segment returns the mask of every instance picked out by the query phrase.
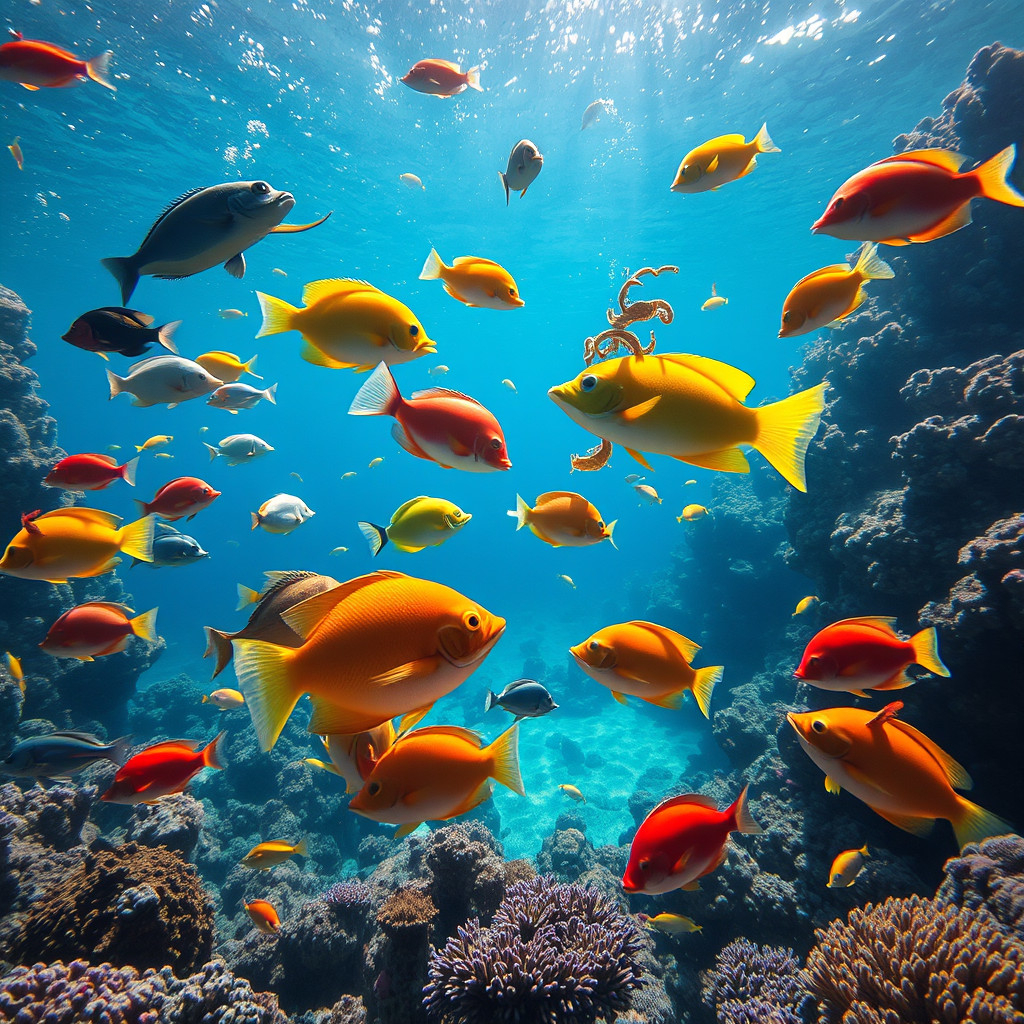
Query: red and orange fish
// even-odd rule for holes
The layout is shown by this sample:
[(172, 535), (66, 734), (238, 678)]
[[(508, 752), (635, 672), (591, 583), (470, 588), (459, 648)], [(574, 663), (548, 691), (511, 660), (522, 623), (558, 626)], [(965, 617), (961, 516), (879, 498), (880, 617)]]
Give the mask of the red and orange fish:
[(99, 490), (105, 488), (118, 479), (122, 479), (131, 486), (135, 486), (136, 471), (139, 459), (137, 457), (126, 463), (119, 466), (114, 458), (105, 454), (83, 453), (68, 456), (58, 462), (45, 478), (43, 482), (45, 486), (56, 487), (75, 490)]
[(54, 657), (75, 658), (84, 661), (91, 661), (96, 657), (117, 653), (126, 648), (132, 635), (154, 643), (159, 639), (155, 630), (157, 608), (137, 616), (127, 605), (105, 602), (87, 602), (70, 609), (54, 622), (39, 646)]
[(479, 82), (479, 67), (474, 66), (463, 72), (457, 64), (442, 59), (425, 59), (416, 63), (400, 80), (410, 88), (419, 92), (444, 98), (450, 98), (470, 88), (483, 92)]
[(109, 802), (131, 805), (142, 803), (154, 803), (164, 796), (182, 792), (194, 776), (204, 768), (222, 769), (218, 747), (226, 733), (222, 731), (210, 743), (198, 750), (196, 741), (182, 740), (171, 740), (155, 744), (130, 758), (117, 772), (113, 783), (100, 799)]
[(174, 521), (186, 517), (190, 519), (211, 504), (221, 493), (199, 478), (189, 477), (180, 477), (172, 480), (160, 488), (151, 502), (136, 501), (142, 515), (156, 514), (169, 521)]
[(24, 39), (20, 32), (12, 32), (14, 40), (0, 46), (0, 80), (15, 82), (32, 91), (45, 87), (54, 88), (73, 86), (90, 79), (115, 92), (116, 88), (108, 78), (108, 66), (114, 52), (107, 51), (89, 60), (83, 60), (55, 45), (44, 41)]

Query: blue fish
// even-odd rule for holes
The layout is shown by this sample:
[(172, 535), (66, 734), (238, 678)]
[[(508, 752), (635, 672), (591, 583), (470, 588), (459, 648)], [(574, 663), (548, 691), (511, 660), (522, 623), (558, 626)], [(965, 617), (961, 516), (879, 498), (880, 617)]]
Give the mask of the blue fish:
[(527, 717), (541, 717), (558, 707), (548, 691), (541, 683), (531, 679), (523, 678), (508, 684), (501, 694), (495, 694), (489, 690), (485, 705), (485, 712), (499, 705), (505, 710), (516, 715), (515, 722)]
[[(196, 562), (205, 558), (209, 555), (193, 537), (181, 533), (167, 524), (158, 524), (164, 533), (156, 537), (153, 543), (153, 558), (149, 565), (154, 568), (167, 567), (178, 567)], [(132, 568), (142, 560), (133, 557)]]
[(132, 736), (123, 736), (110, 743), (105, 743), (88, 732), (62, 731), (46, 735), (30, 737), (17, 743), (12, 752), (3, 762), (0, 771), (13, 777), (39, 779), (65, 779), (96, 761), (107, 760), (119, 766), (124, 762), (131, 743)]

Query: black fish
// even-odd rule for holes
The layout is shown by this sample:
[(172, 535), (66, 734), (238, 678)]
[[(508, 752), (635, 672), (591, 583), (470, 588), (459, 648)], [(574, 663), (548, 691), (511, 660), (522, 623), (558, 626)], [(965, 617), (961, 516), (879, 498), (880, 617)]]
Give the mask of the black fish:
[(83, 314), (76, 319), (62, 339), (76, 347), (103, 355), (112, 351), (130, 357), (135, 357), (146, 353), (152, 344), (158, 344), (175, 354), (179, 351), (172, 339), (174, 333), (182, 321), (174, 321), (159, 327), (152, 327), (155, 318), (142, 312), (121, 307), (102, 307)]

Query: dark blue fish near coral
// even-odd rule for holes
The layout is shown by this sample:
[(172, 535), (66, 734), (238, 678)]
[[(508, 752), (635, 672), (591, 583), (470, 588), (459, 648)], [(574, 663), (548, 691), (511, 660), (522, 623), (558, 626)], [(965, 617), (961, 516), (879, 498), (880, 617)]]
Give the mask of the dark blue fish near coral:
[(3, 774), (20, 778), (43, 779), (65, 779), (97, 761), (108, 760), (119, 766), (123, 763), (131, 742), (131, 736), (125, 736), (106, 744), (91, 733), (63, 731), (46, 735), (30, 737), (17, 743), (12, 752), (2, 763)]
[(485, 704), (485, 712), (498, 705), (516, 716), (516, 723), (523, 718), (543, 716), (558, 707), (548, 691), (541, 683), (531, 679), (523, 678), (508, 684), (500, 695), (489, 691)]
[(143, 312), (122, 307), (101, 307), (82, 314), (76, 318), (62, 339), (74, 346), (87, 351), (94, 352), (106, 358), (109, 352), (119, 353), (125, 356), (134, 357), (146, 353), (152, 344), (158, 344), (176, 355), (178, 351), (172, 336), (182, 321), (175, 321), (153, 328), (154, 317)]

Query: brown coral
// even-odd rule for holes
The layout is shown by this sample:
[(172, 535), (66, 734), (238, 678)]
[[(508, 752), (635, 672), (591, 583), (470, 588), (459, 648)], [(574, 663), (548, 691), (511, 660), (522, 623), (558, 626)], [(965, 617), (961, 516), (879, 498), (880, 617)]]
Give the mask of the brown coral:
[(389, 937), (394, 938), (407, 935), (414, 931), (426, 931), (437, 914), (437, 909), (429, 896), (420, 889), (410, 886), (405, 886), (395, 891), (382, 905), (377, 915), (377, 922)]

